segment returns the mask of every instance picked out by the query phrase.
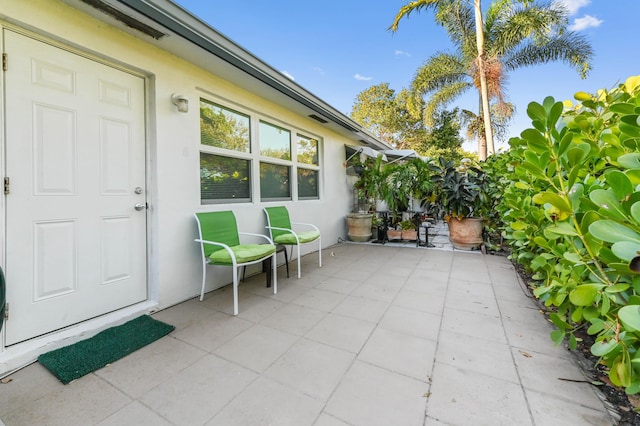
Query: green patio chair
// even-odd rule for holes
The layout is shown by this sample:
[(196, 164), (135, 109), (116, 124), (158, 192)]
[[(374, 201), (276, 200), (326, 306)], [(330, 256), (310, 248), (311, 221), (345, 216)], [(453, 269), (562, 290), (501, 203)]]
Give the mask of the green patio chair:
[[(267, 229), (269, 229), (270, 235), (275, 244), (297, 246), (297, 256), (298, 278), (301, 278), (301, 266), (300, 245), (318, 241), (319, 267), (322, 267), (321, 244), (321, 235), (319, 230), (314, 224), (295, 222), (291, 222), (287, 208), (283, 206), (272, 207), (264, 208), (267, 219)], [(310, 227), (312, 230), (301, 232), (293, 230), (292, 225)]]
[[(270, 258), (272, 267), (273, 281), (273, 293), (277, 295), (276, 248), (271, 239), (265, 235), (238, 231), (236, 219), (232, 211), (194, 213), (198, 224), (199, 238), (194, 240), (201, 244), (202, 264), (202, 271), (203, 275), (200, 300), (203, 301), (206, 278), (206, 265), (233, 266), (233, 293), (234, 301), (233, 314), (238, 315), (238, 267), (258, 263)], [(240, 244), (240, 235), (254, 236), (264, 238), (269, 243), (257, 244)]]

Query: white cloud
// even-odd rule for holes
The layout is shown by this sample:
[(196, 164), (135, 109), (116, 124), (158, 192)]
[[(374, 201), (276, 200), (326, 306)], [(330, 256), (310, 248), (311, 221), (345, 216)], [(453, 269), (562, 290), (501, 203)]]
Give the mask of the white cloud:
[(405, 56), (409, 57), (411, 56), (410, 53), (400, 50), (395, 50), (394, 53), (395, 55), (400, 56)]
[(568, 28), (569, 30), (574, 31), (580, 31), (584, 30), (588, 28), (592, 28), (599, 27), (604, 21), (589, 15), (585, 15), (584, 17), (580, 18), (576, 18), (573, 22)]
[(326, 74), (325, 70), (319, 67), (313, 67), (312, 70), (317, 73), (323, 75), (325, 75)]
[(293, 81), (295, 81), (295, 79), (288, 71), (284, 70), (282, 70), (281, 73)]
[(369, 77), (363, 76), (358, 73), (354, 75), (354, 77), (355, 79), (361, 81), (367, 81), (372, 80), (372, 77)]
[(579, 9), (588, 5), (591, 3), (591, 0), (555, 0), (554, 4), (555, 3), (559, 3), (564, 5), (567, 10), (568, 10), (570, 15), (572, 15), (576, 13)]

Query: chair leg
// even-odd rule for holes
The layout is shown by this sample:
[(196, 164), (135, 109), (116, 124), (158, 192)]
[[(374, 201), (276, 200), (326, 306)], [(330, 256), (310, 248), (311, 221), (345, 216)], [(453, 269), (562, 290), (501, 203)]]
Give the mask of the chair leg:
[(206, 264), (203, 260), (202, 277), (202, 284), (201, 288), (200, 301), (203, 301), (205, 287), (206, 281)]
[[(273, 294), (277, 294), (277, 264), (276, 255), (275, 251), (272, 257), (271, 263), (272, 265), (272, 269), (273, 279), (272, 277), (273, 285)], [(286, 252), (286, 247), (285, 249), (285, 254)]]
[(301, 268), (300, 249), (300, 244), (298, 244), (297, 247), (297, 257), (298, 275), (299, 280), (301, 277)]
[(233, 315), (236, 316), (238, 315), (238, 274), (237, 267), (233, 265), (233, 294), (234, 300), (233, 311)]
[(322, 249), (321, 241), (321, 237), (318, 237), (318, 241), (319, 247), (318, 251), (319, 253), (319, 267), (322, 267), (322, 254), (321, 247)]
[(285, 265), (286, 266), (287, 278), (291, 277), (290, 276), (289, 273), (288, 256), (287, 249), (285, 245), (284, 249)]

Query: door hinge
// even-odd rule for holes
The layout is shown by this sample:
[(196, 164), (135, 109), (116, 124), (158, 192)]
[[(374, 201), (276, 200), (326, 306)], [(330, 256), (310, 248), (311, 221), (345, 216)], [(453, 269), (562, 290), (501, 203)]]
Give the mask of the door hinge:
[(4, 194), (9, 194), (10, 192), (10, 178), (8, 177), (4, 177)]
[(5, 307), (4, 318), (5, 321), (9, 319), (9, 302), (5, 303)]
[(2, 56), (2, 67), (3, 71), (7, 71), (8, 69), (8, 58), (7, 53), (3, 53)]

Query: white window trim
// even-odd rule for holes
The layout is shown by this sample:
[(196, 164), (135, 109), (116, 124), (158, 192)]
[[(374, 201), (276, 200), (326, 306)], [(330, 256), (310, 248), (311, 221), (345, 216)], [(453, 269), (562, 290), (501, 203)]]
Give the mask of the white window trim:
[[(322, 199), (323, 166), (322, 164), (324, 139), (312, 132), (274, 117), (225, 98), (213, 94), (205, 89), (198, 88), (202, 93), (198, 99), (198, 107), (201, 98), (225, 108), (248, 116), (250, 125), (250, 152), (244, 152), (206, 145), (199, 143), (199, 152), (247, 160), (251, 160), (251, 186), (250, 190), (251, 200), (240, 202), (238, 204), (250, 203), (255, 204), (289, 201), (290, 202), (300, 202), (317, 201)], [(291, 138), (291, 157), (297, 159), (297, 140), (298, 136), (314, 139), (318, 141), (318, 165), (304, 163), (292, 160), (285, 160), (261, 155), (259, 141), (259, 125), (260, 121), (279, 127), (290, 132)], [(262, 162), (290, 167), (290, 184), (291, 198), (275, 198), (263, 200), (260, 193), (260, 166)], [(298, 194), (298, 176), (297, 172), (299, 168), (318, 171), (317, 197), (306, 197), (300, 198)], [(201, 200), (201, 205), (220, 204), (233, 204), (226, 200)]]

